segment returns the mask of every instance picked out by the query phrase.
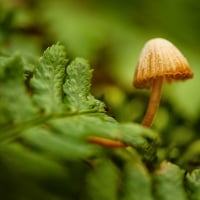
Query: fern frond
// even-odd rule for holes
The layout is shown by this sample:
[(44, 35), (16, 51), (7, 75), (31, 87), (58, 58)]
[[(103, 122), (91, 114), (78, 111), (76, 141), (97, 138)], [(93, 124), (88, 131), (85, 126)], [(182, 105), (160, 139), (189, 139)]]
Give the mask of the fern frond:
[(46, 50), (43, 55), (39, 60), (38, 64), (36, 65), (34, 74), (32, 80), (31, 78), (31, 83), (33, 90), (33, 100), (36, 105), (44, 112), (47, 114), (61, 112), (63, 99), (63, 92), (62, 87), (65, 75), (65, 69), (67, 61), (66, 57), (66, 53), (63, 46), (58, 43), (54, 45), (53, 45)]

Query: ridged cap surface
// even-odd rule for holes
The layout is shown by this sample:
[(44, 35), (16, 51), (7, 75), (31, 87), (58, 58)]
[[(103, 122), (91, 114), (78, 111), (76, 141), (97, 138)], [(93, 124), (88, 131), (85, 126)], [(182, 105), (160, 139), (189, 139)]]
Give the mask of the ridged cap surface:
[(152, 39), (147, 42), (142, 50), (137, 64), (133, 83), (135, 87), (140, 88), (148, 88), (152, 86), (153, 80), (162, 77), (165, 81), (170, 82), (177, 80), (183, 80), (188, 79), (193, 77), (193, 74), (191, 70), (187, 60), (177, 48), (170, 42), (164, 39), (160, 38), (154, 38), (156, 39)]

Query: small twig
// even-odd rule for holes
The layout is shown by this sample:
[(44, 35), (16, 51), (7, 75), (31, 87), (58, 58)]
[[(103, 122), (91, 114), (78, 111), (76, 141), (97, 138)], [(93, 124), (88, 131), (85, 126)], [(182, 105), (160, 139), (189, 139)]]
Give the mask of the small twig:
[(123, 148), (128, 146), (128, 145), (123, 143), (123, 142), (116, 140), (109, 139), (95, 136), (91, 136), (86, 139), (91, 143), (97, 144), (105, 147), (112, 148)]

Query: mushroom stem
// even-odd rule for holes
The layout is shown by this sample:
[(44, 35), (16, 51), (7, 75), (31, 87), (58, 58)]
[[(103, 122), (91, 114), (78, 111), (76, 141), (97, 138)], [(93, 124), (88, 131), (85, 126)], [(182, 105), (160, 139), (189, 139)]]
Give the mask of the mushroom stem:
[(141, 124), (146, 127), (150, 127), (152, 123), (156, 113), (159, 106), (160, 101), (161, 93), (163, 78), (158, 78), (160, 79), (155, 79), (153, 82), (151, 94), (146, 113)]

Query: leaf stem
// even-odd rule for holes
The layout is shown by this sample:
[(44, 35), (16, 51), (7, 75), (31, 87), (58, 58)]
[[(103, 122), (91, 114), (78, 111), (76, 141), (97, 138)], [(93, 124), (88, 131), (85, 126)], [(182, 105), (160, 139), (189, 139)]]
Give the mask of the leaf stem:
[(91, 136), (86, 139), (91, 143), (97, 144), (105, 147), (112, 148), (120, 148), (127, 147), (128, 145), (123, 143), (123, 142), (116, 140), (109, 139), (95, 136)]

